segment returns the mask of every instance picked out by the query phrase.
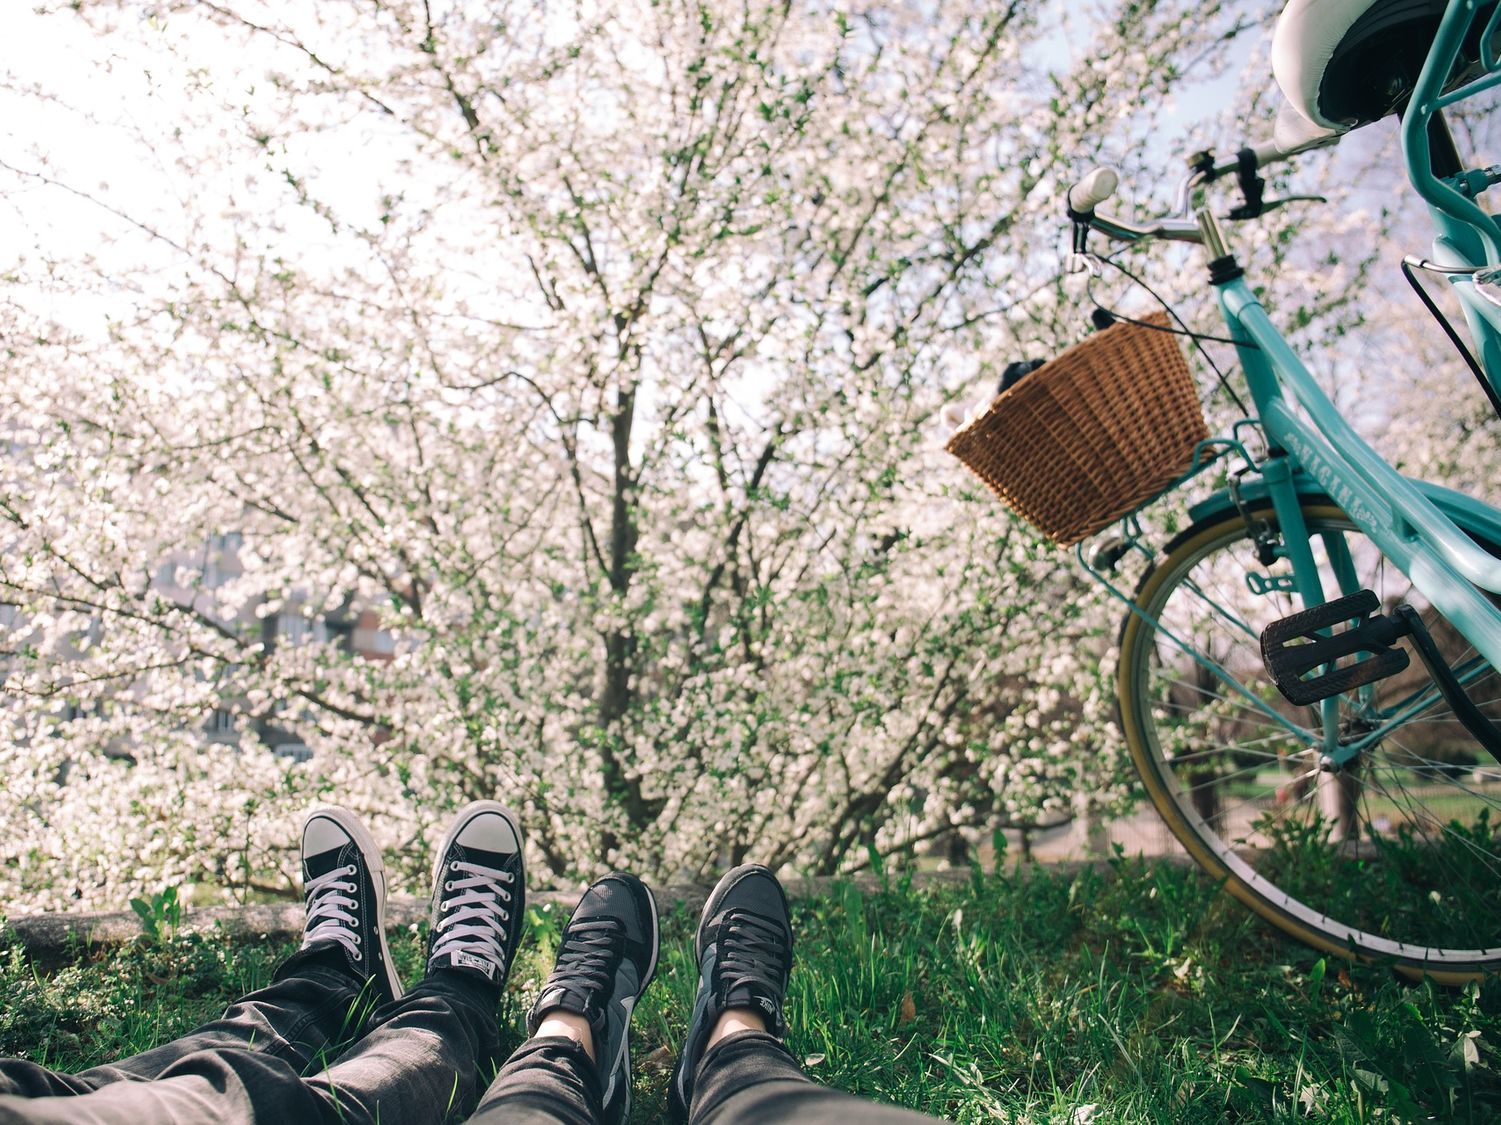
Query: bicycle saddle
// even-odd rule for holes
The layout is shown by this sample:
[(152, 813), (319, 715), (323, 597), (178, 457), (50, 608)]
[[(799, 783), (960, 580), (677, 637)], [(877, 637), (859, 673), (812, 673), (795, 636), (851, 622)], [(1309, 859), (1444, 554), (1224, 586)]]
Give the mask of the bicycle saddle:
[[(1289, 103), (1305, 119), (1324, 128), (1342, 131), (1368, 124), (1404, 107), (1430, 49), (1448, 0), (1290, 0), (1277, 22), (1272, 45), (1273, 74)], [(1488, 18), (1482, 14), (1473, 24), (1447, 88), (1452, 89), (1479, 73), (1479, 41)], [(1481, 11), (1495, 7), (1496, 0), (1482, 0)]]

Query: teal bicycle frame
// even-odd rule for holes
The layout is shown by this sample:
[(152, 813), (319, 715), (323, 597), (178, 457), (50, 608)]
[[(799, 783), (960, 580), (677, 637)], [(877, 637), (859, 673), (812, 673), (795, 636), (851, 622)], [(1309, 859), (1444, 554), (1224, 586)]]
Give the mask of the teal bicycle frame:
[[(1282, 533), (1282, 548), (1292, 566), (1294, 588), (1307, 608), (1359, 589), (1347, 544), (1325, 542), (1341, 590), (1324, 590), (1299, 501), (1309, 476), (1481, 654), (1455, 670), (1461, 685), (1473, 681), (1491, 666), (1501, 667), (1501, 611), (1484, 593), (1501, 594), (1501, 560), (1479, 547), (1438, 505), (1461, 513), (1469, 526), (1501, 530), (1501, 512), (1458, 494), (1419, 484), (1399, 474), (1349, 426), (1272, 322), (1243, 276), (1217, 282), (1220, 304), (1272, 452), (1259, 466)], [(1501, 390), (1501, 309), (1475, 292), (1473, 271), (1501, 265), (1501, 226), (1475, 204), (1472, 196), (1489, 185), (1483, 173), (1464, 173), (1443, 181), (1433, 173), (1429, 136), (1429, 120), (1443, 108), (1501, 82), (1501, 60), (1492, 56), (1488, 46), (1501, 18), (1501, 4), (1490, 17), (1483, 38), (1483, 76), (1450, 93), (1442, 93), (1463, 42), (1477, 16), (1474, 0), (1451, 0), (1401, 126), (1410, 180), (1429, 206), (1439, 232), (1434, 245), (1436, 265), (1457, 269), (1451, 277), (1491, 385)], [(1379, 728), (1362, 735), (1340, 730), (1337, 697), (1322, 703), (1322, 753), (1332, 766), (1344, 765), (1385, 733)], [(1382, 728), (1415, 714), (1435, 701), (1438, 691), (1432, 685), (1374, 715)], [(1298, 730), (1242, 688), (1240, 693), (1291, 731)], [(1232, 685), (1233, 677), (1194, 652), (1195, 659)], [(1213, 503), (1227, 503), (1230, 494), (1222, 493)]]
[[(1238, 349), (1258, 413), (1272, 448), (1287, 451), (1262, 461), (1263, 479), (1278, 520), (1297, 592), (1306, 608), (1358, 590), (1346, 547), (1344, 559), (1330, 559), (1343, 588), (1324, 591), (1302, 516), (1294, 469), (1301, 468), (1334, 500), (1431, 603), (1473, 644), (1489, 664), (1501, 666), (1501, 613), (1478, 587), (1501, 593), (1501, 562), (1479, 547), (1418, 487), (1395, 471), (1350, 428), (1269, 319), (1243, 278), (1222, 285), (1220, 302), (1234, 339), (1247, 342)], [(1338, 765), (1355, 757), (1378, 732), (1361, 739), (1341, 741), (1335, 699), (1324, 705), (1324, 751)], [(1501, 525), (1501, 514), (1472, 501), (1473, 523)], [(1416, 712), (1432, 702), (1435, 688), (1399, 707)], [(1462, 683), (1475, 678), (1485, 666), (1455, 669)], [(1309, 414), (1312, 425), (1293, 411), (1284, 390)]]

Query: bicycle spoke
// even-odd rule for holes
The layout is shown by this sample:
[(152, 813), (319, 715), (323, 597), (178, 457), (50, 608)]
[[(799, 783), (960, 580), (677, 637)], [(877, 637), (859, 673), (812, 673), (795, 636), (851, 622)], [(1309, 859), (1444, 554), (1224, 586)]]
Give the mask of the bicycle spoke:
[[(1248, 573), (1283, 582), (1293, 571), (1284, 559), (1264, 568), (1255, 560), (1246, 520), (1236, 514), (1214, 525), (1214, 534), (1189, 532), (1158, 566), (1122, 653), (1122, 682), (1134, 684), (1132, 709), (1123, 711), (1134, 756), (1161, 780), (1147, 792), (1172, 797), (1171, 825), (1198, 854), (1225, 855), (1230, 879), (1251, 888), (1269, 918), (1296, 918), (1299, 931), (1326, 934), (1341, 949), (1351, 940), (1382, 955), (1444, 961), (1473, 956), (1501, 964), (1501, 949), (1489, 952), (1501, 922), (1501, 774), (1487, 782), (1472, 739), (1420, 664), (1315, 707), (1291, 707), (1273, 692), (1261, 662), (1259, 637), (1266, 626), (1304, 608), (1301, 597), (1274, 586), (1259, 594), (1249, 588)], [(1369, 540), (1330, 507), (1305, 509), (1310, 545), (1325, 598), (1371, 588), (1386, 613), (1400, 601), (1417, 608), (1476, 707), (1501, 719), (1501, 678)], [(1337, 741), (1346, 744), (1337, 773), (1319, 765)], [(1251, 522), (1275, 519), (1262, 508)]]
[(1498, 859), (1495, 854), (1479, 848), (1470, 840), (1454, 831), (1451, 826), (1441, 821), (1431, 813), (1417, 805), (1404, 791), (1404, 798), (1399, 798), (1379, 782), (1373, 779), (1373, 784), (1383, 796), (1404, 807), (1418, 819), (1425, 821), (1461, 844), (1468, 850), (1487, 861), (1490, 866), (1501, 872), (1501, 866), (1491, 862)]

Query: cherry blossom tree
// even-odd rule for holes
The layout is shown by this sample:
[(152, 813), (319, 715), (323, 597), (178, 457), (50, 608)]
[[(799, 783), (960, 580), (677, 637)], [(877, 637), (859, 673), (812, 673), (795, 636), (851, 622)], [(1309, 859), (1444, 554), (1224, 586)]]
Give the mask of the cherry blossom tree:
[[(879, 5), (379, 2), (307, 5), (261, 0), (77, 0), (43, 17), (96, 72), (80, 95), (61, 77), (10, 71), (6, 103), (96, 142), (94, 152), (49, 141), (0, 154), (4, 201), (30, 238), (4, 261), (0, 594), (6, 605), (0, 897), (17, 906), (110, 902), (169, 881), (269, 895), (292, 892), (294, 817), (318, 798), (354, 806), (418, 886), (434, 826), (463, 801), (496, 796), (522, 814), (535, 873), (572, 880), (609, 863), (669, 877), (748, 858), (820, 873), (852, 868), (952, 831), (1065, 817), (1081, 789), (1107, 805), (1127, 795), (1108, 679), (1115, 611), (1071, 561), (1012, 520), (942, 450), (942, 410), (1020, 356), (1049, 354), (1082, 334), (1084, 303), (1060, 274), (1062, 189), (1095, 162), (1165, 183), (1164, 121), (1242, 141), (1225, 123), (1182, 117), (1180, 97), (1221, 74), (1239, 34), (1266, 29), (1267, 5), (1122, 4), (1087, 14), (1048, 2)], [(274, 622), (345, 623), (364, 618), (390, 639), (382, 659)], [(1247, 237), (1249, 253), (1281, 263), (1299, 218), (1285, 211)], [(1141, 264), (1171, 292), (1181, 261)], [(1314, 326), (1344, 315), (1333, 298), (1309, 303)], [(1267, 120), (1263, 102), (1240, 100), (1226, 115)], [(227, 716), (228, 744), (204, 731), (214, 714)]]

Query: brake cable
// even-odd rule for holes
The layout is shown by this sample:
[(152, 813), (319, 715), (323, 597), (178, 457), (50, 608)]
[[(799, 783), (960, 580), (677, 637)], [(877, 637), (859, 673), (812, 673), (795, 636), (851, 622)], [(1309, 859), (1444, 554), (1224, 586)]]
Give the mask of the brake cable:
[(1160, 304), (1178, 325), (1178, 329), (1148, 324), (1117, 312), (1102, 304), (1092, 293), (1092, 277), (1086, 287), (1086, 294), (1094, 306), (1119, 319), (1149, 329), (1185, 336), (1190, 339), (1215, 377), (1242, 415), (1250, 417), (1250, 412), (1223, 372), (1202, 344), (1206, 341), (1256, 348), (1254, 342), (1235, 340), (1231, 338), (1196, 332), (1189, 328), (1173, 307), (1142, 279), (1110, 256), (1096, 259), (1110, 265), (1143, 289)]
[(1445, 267), (1410, 255), (1403, 258), (1401, 265), (1403, 274), (1428, 311), (1437, 322), (1466, 363), (1487, 397), (1497, 415), (1501, 417), (1501, 399), (1487, 378), (1483, 369), (1448, 320), (1416, 277), (1415, 270), (1422, 270), (1448, 276), (1479, 273), (1479, 267)]

